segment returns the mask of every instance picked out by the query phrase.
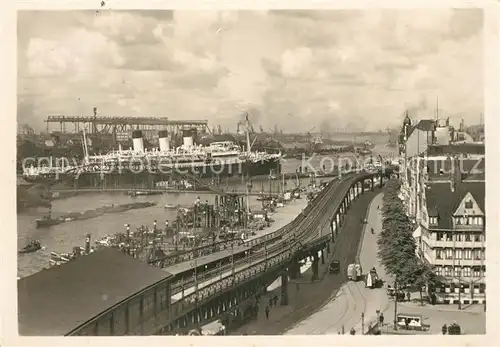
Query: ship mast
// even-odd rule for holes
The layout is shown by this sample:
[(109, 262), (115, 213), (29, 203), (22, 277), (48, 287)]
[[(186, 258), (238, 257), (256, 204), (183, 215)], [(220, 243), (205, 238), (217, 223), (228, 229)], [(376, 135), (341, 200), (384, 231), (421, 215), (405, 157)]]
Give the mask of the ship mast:
[(247, 146), (247, 154), (249, 157), (250, 153), (251, 147), (249, 130), (250, 128), (250, 123), (248, 115), (248, 112), (246, 112), (245, 115), (245, 130)]
[(83, 143), (84, 157), (84, 161), (87, 165), (89, 161), (89, 157), (87, 143), (86, 135), (85, 131), (85, 127), (83, 127)]

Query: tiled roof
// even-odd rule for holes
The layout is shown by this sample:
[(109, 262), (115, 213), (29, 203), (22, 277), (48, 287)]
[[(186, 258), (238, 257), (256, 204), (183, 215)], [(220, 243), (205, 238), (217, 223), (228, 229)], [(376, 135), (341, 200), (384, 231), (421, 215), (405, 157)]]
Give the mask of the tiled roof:
[(451, 191), (450, 183), (433, 183), (427, 184), (425, 195), (426, 197), (427, 212), (429, 216), (438, 216), (438, 224), (437, 228), (442, 229), (452, 229), (452, 215), (455, 211), (467, 193), (471, 193), (474, 199), (475, 199), (482, 211), (485, 211), (485, 182), (472, 182), (468, 183), (462, 182), (457, 184), (454, 192)]
[(435, 125), (435, 121), (430, 119), (423, 119), (425, 120), (420, 120), (420, 122), (416, 125), (416, 129), (417, 128), (424, 131), (434, 131), (436, 127)]
[(476, 143), (465, 143), (461, 144), (441, 145), (433, 145), (429, 146), (428, 150), (428, 154), (431, 155), (456, 154), (461, 154), (468, 155), (466, 154), (475, 155), (481, 155), (485, 154), (485, 145)]
[(416, 125), (411, 127), (409, 130), (408, 135), (408, 139), (412, 133), (417, 129), (422, 130), (420, 131), (430, 132), (435, 130), (435, 124), (434, 120), (420, 120)]
[[(426, 162), (428, 178), (430, 181), (443, 180), (449, 179), (452, 166), (452, 162), (451, 159), (435, 159), (429, 158)], [(477, 159), (469, 159), (465, 158), (459, 160), (460, 170), (462, 173), (462, 180), (473, 179), (480, 179), (477, 177), (484, 177), (485, 169), (485, 158)], [(443, 174), (440, 173), (442, 169)]]
[(169, 278), (172, 274), (150, 266), (113, 248), (105, 248), (71, 262), (39, 272), (33, 275), (18, 280), (18, 305), (19, 335), (59, 336), (67, 334), (72, 330), (115, 305), (154, 284)]

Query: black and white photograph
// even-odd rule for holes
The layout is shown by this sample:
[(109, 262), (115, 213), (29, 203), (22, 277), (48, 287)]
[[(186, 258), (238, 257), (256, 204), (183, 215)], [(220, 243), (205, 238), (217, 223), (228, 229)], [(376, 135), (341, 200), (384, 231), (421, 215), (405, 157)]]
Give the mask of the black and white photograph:
[(487, 294), (486, 268), (485, 46), (485, 9), (478, 7), (448, 8), (244, 9), (123, 9), (102, 1), (92, 9), (17, 10), (17, 131), (16, 135), (17, 267), (17, 323), (19, 336), (164, 336), (337, 335), (391, 335), (486, 335)]

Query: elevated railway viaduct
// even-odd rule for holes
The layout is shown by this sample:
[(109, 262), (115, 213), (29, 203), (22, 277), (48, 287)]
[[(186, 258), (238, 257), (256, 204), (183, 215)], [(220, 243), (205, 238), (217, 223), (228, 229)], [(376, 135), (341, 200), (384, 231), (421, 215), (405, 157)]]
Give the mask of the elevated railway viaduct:
[[(338, 236), (350, 203), (367, 189), (373, 190), (376, 184), (382, 186), (384, 181), (398, 173), (392, 168), (386, 168), (384, 172), (370, 172), (350, 173), (331, 182), (302, 212), (293, 222), (279, 230), (246, 243), (227, 242), (198, 248), (165, 258), (158, 265), (163, 266), (170, 279), (167, 286), (149, 288), (148, 294), (143, 293), (135, 297), (139, 308), (139, 321), (131, 327), (129, 323), (124, 331), (118, 332), (114, 323), (117, 319), (113, 307), (82, 323), (65, 335), (123, 335), (182, 334), (222, 317), (229, 317), (252, 306), (259, 294), (278, 278), (281, 278), (281, 304), (286, 305), (288, 301), (288, 280), (297, 276), (299, 269), (299, 262), (308, 257), (312, 257), (312, 273), (313, 279), (318, 277), (318, 265), (324, 253), (328, 254), (332, 245), (336, 242)], [(168, 297), (158, 295), (166, 292)]]

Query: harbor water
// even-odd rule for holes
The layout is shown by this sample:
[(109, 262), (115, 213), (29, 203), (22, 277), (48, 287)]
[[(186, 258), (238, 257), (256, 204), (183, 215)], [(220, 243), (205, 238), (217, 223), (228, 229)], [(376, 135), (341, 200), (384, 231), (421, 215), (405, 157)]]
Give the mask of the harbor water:
[[(18, 225), (18, 249), (22, 247), (32, 240), (39, 240), (44, 249), (37, 252), (18, 255), (18, 277), (24, 277), (39, 271), (49, 266), (50, 252), (71, 252), (74, 246), (84, 246), (86, 234), (91, 234), (92, 242), (106, 235), (124, 231), (124, 224), (130, 224), (132, 230), (141, 226), (152, 226), (155, 219), (159, 228), (163, 228), (166, 220), (173, 221), (177, 215), (176, 210), (168, 210), (163, 207), (167, 205), (179, 205), (183, 206), (192, 205), (197, 197), (197, 194), (189, 193), (166, 193), (162, 195), (131, 197), (121, 192), (101, 192), (80, 194), (64, 199), (54, 200), (52, 204), (52, 214), (55, 216), (71, 212), (81, 212), (112, 204), (122, 204), (143, 201), (157, 202), (157, 205), (152, 207), (111, 214), (105, 214), (92, 219), (67, 222), (47, 228), (36, 229), (35, 220), (47, 214), (47, 208), (32, 208), (19, 213), (17, 217)], [(252, 192), (260, 192), (263, 187), (265, 192), (271, 190), (276, 193), (283, 183), (279, 180), (271, 181), (264, 177), (254, 179)], [(301, 160), (289, 159), (283, 161), (283, 172), (295, 172), (301, 165)], [(260, 210), (261, 205), (256, 196), (249, 196), (249, 207), (254, 210)], [(245, 191), (245, 182), (231, 182), (230, 187), (238, 191)], [(207, 201), (213, 205), (215, 196), (211, 194), (199, 194), (201, 201)], [(318, 169), (322, 158), (319, 156), (311, 161), (312, 166)], [(294, 181), (286, 181), (287, 188), (294, 188), (298, 182)], [(310, 179), (301, 179), (301, 185), (306, 186), (310, 183)]]

